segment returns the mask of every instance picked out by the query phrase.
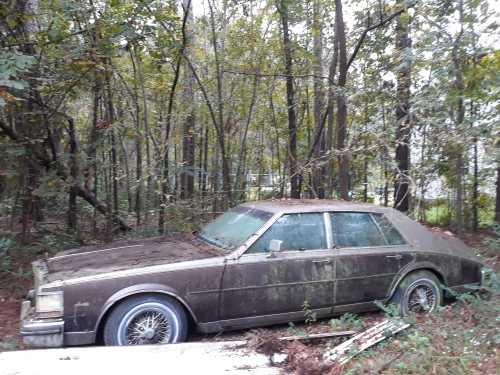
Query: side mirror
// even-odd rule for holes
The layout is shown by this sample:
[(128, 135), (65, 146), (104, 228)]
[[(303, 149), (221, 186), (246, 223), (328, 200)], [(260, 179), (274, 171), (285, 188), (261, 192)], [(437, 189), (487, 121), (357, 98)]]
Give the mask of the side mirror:
[(271, 239), (269, 245), (269, 253), (268, 258), (272, 258), (276, 257), (276, 253), (281, 251), (281, 246), (283, 241), (279, 240)]

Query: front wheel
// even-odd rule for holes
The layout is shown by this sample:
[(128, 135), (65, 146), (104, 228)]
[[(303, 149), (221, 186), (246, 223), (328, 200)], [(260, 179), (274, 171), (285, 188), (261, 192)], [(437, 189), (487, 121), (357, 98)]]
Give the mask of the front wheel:
[(439, 281), (433, 273), (426, 271), (418, 271), (410, 274), (403, 279), (400, 283), (390, 302), (398, 306), (399, 310), (402, 315), (408, 315), (412, 313), (431, 313), (437, 309), (441, 304), (443, 299), (443, 294)]
[(106, 345), (131, 345), (162, 344), (175, 343), (185, 341), (187, 334), (187, 319), (183, 307), (174, 299), (168, 296), (156, 295), (143, 295), (128, 298), (113, 309), (105, 324), (104, 331), (104, 341)]

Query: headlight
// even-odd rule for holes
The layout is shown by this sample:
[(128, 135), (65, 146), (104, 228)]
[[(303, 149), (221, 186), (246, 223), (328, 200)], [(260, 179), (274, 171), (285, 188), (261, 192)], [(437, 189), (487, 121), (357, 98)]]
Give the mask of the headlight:
[(492, 286), (493, 282), (493, 276), (494, 274), (492, 269), (486, 268), (482, 268), (481, 271), (481, 285), (484, 286)]
[(55, 292), (39, 292), (36, 296), (36, 313), (42, 316), (50, 317), (55, 316), (59, 316), (63, 315), (63, 291), (57, 291)]

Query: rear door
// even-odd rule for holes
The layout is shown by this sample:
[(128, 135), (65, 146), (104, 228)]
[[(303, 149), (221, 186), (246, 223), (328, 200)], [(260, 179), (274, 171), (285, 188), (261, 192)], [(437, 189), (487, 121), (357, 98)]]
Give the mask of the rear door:
[[(332, 251), (328, 246), (329, 242), (323, 213), (299, 213), (282, 215), (238, 260), (229, 260), (224, 274), (221, 292), (221, 320), (274, 315), (279, 322), (281, 314), (294, 313), (303, 314), (304, 302), (311, 309), (323, 309), (330, 314), (333, 301), (333, 272)], [(282, 251), (273, 256), (268, 249), (270, 240), (282, 240)]]
[(410, 245), (383, 215), (365, 212), (335, 212), (330, 214), (332, 225), (333, 242), (335, 247), (335, 283), (334, 302), (336, 311), (348, 310), (351, 305), (371, 306), (373, 301), (385, 299), (388, 295), (393, 281), (400, 269), (409, 263), (413, 258)]

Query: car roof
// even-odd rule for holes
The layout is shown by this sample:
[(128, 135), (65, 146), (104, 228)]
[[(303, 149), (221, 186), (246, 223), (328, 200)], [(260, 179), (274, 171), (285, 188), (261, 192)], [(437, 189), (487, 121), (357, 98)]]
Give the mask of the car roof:
[(367, 212), (380, 213), (384, 214), (414, 248), (424, 251), (441, 253), (463, 257), (477, 261), (465, 244), (453, 235), (449, 236), (443, 236), (432, 232), (418, 222), (412, 220), (405, 214), (393, 208), (364, 203), (352, 202), (336, 200), (310, 199), (273, 199), (245, 203), (239, 206), (265, 211), (275, 214), (310, 212), (347, 211)]
[(384, 213), (394, 211), (394, 209), (386, 207), (378, 206), (373, 204), (353, 202), (338, 200), (316, 199), (273, 199), (269, 200), (265, 200), (248, 202), (240, 205), (240, 206), (276, 213), (289, 213), (312, 212), (335, 211), (347, 211), (370, 212)]

